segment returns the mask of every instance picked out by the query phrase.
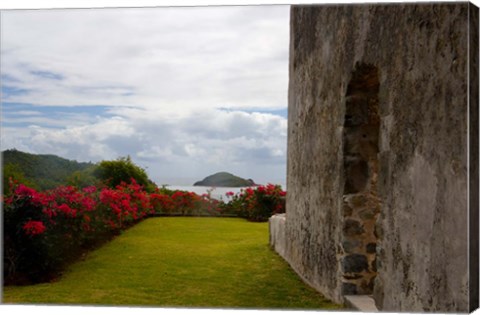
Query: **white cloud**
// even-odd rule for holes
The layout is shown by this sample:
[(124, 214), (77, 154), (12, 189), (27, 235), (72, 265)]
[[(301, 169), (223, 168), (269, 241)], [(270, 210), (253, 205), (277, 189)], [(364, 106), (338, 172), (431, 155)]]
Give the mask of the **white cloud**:
[(252, 7), (176, 8), (85, 10), (13, 11), (2, 13), (2, 74), (16, 81), (4, 83), (20, 89), (26, 89), (26, 93), (6, 95), (3, 101), (53, 105), (124, 105), (149, 108), (161, 106), (187, 109), (202, 107), (227, 107), (232, 106), (277, 108), (286, 106), (288, 39), (288, 7), (284, 6)]
[[(159, 183), (165, 183), (165, 178), (184, 177), (200, 179), (217, 171), (227, 171), (262, 182), (285, 180), (287, 122), (285, 117), (266, 113), (265, 110), (285, 109), (287, 105), (288, 61), (288, 6), (257, 6), (252, 7), (222, 7), (22, 11), (3, 12), (1, 22), (2, 102), (9, 105), (2, 118), (2, 149), (14, 147), (33, 153), (51, 153), (81, 161), (96, 161), (130, 155), (136, 163), (146, 168), (151, 177)], [(92, 105), (100, 105), (105, 109), (94, 111)], [(72, 106), (78, 110), (69, 112), (64, 106)], [(20, 106), (15, 112), (15, 103), (31, 104)]]

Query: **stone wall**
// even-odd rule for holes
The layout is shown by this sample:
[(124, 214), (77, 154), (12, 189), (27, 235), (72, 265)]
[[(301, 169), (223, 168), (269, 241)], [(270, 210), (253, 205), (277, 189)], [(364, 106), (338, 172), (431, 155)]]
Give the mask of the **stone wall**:
[(470, 304), (469, 310), (472, 311), (479, 307), (479, 276), (478, 272), (479, 268), (479, 12), (476, 6), (470, 4), (469, 11), (469, 45), (470, 49), (469, 54), (469, 106), (469, 145), (469, 159), (469, 235), (470, 239), (469, 246), (469, 267), (470, 271), (469, 278)]
[[(478, 182), (467, 175), (475, 163), (469, 159), (468, 142), (476, 135), (468, 128), (476, 122), (471, 116), (478, 111), (478, 95), (469, 91), (469, 83), (475, 83), (478, 90), (478, 59), (469, 57), (468, 43), (471, 36), (468, 25), (478, 28), (478, 10), (468, 3), (432, 4), (292, 6), (291, 14), (289, 117), (287, 172), (288, 189), (285, 228), (285, 258), (302, 278), (334, 301), (343, 302), (342, 295), (355, 288), (357, 294), (373, 291), (377, 306), (384, 311), (469, 311), (469, 295), (478, 295), (478, 283), (469, 283), (469, 268), (478, 274), (478, 260), (469, 259), (469, 238), (475, 234), (469, 229), (469, 206), (478, 208), (478, 195), (469, 199), (467, 194)], [(376, 90), (368, 90), (369, 75), (362, 77), (362, 67), (373, 69), (377, 77)], [(375, 95), (356, 102), (352, 84)], [(352, 198), (371, 200), (372, 204), (351, 207)], [(348, 269), (349, 263), (354, 260), (361, 268)], [(368, 103), (377, 104), (373, 115)], [(360, 120), (352, 125), (356, 114)], [(362, 150), (370, 151), (364, 158)]]

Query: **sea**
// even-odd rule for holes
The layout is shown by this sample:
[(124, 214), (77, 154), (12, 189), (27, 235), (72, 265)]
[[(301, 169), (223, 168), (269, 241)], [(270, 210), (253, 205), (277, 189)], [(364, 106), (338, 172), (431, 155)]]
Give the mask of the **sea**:
[[(216, 187), (194, 186), (184, 186), (168, 185), (164, 187), (171, 190), (179, 190), (193, 192), (199, 195), (210, 192), (211, 197), (218, 200), (222, 200), (227, 202), (232, 198), (225, 195), (228, 192), (232, 192), (235, 194), (240, 193), (242, 189), (246, 189), (248, 187)], [(286, 186), (281, 184), (283, 190), (285, 190)], [(254, 188), (256, 187), (251, 187)]]
[(172, 190), (179, 190), (193, 192), (200, 195), (210, 192), (211, 197), (218, 200), (228, 201), (230, 199), (226, 195), (227, 192), (232, 192), (236, 194), (240, 192), (241, 190), (247, 187), (216, 187), (194, 186), (180, 186), (170, 185), (165, 188)]

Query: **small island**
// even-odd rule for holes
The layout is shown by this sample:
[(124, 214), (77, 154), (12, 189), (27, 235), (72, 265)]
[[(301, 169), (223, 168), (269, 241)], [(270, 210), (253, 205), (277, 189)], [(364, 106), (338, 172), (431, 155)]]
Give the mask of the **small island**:
[(251, 179), (244, 179), (240, 177), (234, 175), (227, 172), (219, 172), (205, 178), (202, 180), (194, 183), (194, 186), (222, 187), (241, 187), (256, 186), (255, 182)]

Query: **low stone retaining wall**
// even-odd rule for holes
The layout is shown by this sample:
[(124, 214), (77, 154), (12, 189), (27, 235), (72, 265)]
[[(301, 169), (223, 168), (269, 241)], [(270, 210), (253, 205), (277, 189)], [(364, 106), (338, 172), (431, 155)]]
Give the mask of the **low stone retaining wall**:
[(276, 214), (269, 218), (270, 244), (275, 251), (286, 260), (287, 260), (285, 256), (286, 247), (285, 226), (286, 216), (283, 212), (283, 214)]

